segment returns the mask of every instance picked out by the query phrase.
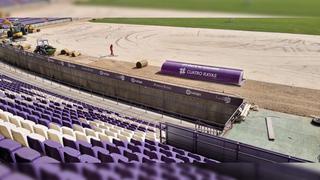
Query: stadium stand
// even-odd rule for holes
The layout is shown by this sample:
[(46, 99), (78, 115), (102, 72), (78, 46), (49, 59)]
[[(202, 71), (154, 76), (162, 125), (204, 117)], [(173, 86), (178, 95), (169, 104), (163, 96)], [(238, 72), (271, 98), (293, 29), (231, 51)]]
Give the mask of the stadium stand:
[(16, 6), (25, 5), (39, 3), (44, 2), (48, 2), (51, 0), (1, 0), (0, 3), (0, 7), (5, 7)]
[(104, 164), (66, 164), (62, 165), (54, 163), (40, 163), (34, 164), (17, 164), (18, 171), (5, 165), (0, 165), (0, 179), (5, 180), (9, 180), (17, 179), (21, 180), (38, 179), (50, 179), (63, 180), (72, 179), (70, 180), (78, 179), (76, 180), (94, 179), (98, 180), (111, 179), (115, 180), (126, 179), (153, 180), (156, 179), (169, 179), (176, 180), (180, 179), (184, 180), (193, 179), (217, 179), (232, 180), (233, 178), (214, 172), (197, 168), (189, 165), (167, 164), (133, 164), (114, 163)]
[[(12, 22), (17, 21), (24, 25), (31, 25), (44, 24), (48, 24), (57, 22), (62, 21), (69, 21), (72, 19), (70, 18), (19, 18), (11, 17), (6, 19)], [(9, 28), (9, 26), (8, 25), (4, 25), (1, 23), (5, 20), (2, 18), (0, 18), (0, 26), (5, 29)]]
[[(126, 116), (104, 109), (100, 108), (59, 95), (16, 80), (7, 76), (1, 75), (0, 100), (0, 133), (6, 139), (0, 142), (0, 151), (7, 155), (2, 159), (7, 162), (32, 162), (45, 155), (61, 162), (82, 162), (97, 163), (101, 162), (105, 163), (110, 162), (153, 162), (180, 163), (184, 162), (191, 163), (216, 163), (218, 162), (159, 142), (158, 131), (159, 126), (153, 123)], [(17, 150), (21, 151), (21, 157), (16, 155)]]

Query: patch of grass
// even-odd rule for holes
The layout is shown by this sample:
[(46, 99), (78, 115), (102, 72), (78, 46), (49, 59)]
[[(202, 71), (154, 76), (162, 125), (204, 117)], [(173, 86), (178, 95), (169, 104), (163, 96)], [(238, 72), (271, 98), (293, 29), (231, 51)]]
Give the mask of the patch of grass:
[(320, 0), (84, 0), (78, 0), (77, 4), (105, 5), (119, 6), (126, 7), (141, 7), (150, 8), (173, 9), (184, 10), (207, 11), (219, 11), (224, 12), (247, 13), (263, 14), (276, 15), (282, 15), (305, 16), (316, 16), (320, 17), (320, 9), (319, 11), (320, 4)]
[(290, 33), (299, 34), (320, 35), (320, 18), (107, 18), (103, 19), (95, 19), (90, 22), (105, 23), (132, 24), (143, 25), (169, 26), (180, 27), (205, 28), (214, 29), (226, 29), (237, 30), (256, 31), (271, 32)]

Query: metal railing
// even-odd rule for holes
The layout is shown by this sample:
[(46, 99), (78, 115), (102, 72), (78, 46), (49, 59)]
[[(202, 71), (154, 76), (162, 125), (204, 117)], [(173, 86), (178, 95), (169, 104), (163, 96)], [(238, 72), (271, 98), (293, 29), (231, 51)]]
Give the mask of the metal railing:
[(221, 162), (241, 162), (264, 163), (274, 163), (297, 162), (313, 162), (307, 160), (294, 157), (269, 150), (253, 146), (221, 137), (199, 132), (194, 130), (179, 126), (169, 123), (160, 123), (160, 128), (162, 132), (160, 135), (161, 142), (199, 154), (204, 156), (210, 158), (217, 160)]

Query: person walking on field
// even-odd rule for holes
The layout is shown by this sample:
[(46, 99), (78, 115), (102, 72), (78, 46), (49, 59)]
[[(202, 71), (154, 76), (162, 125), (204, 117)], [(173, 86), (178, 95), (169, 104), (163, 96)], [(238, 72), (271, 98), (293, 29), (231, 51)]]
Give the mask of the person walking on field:
[(113, 45), (112, 43), (110, 46), (110, 56), (114, 56)]

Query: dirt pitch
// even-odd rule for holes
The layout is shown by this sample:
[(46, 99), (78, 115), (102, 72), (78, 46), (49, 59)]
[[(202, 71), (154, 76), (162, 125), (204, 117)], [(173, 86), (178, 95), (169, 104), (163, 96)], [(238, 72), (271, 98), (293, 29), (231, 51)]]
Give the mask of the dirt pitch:
[[(66, 48), (81, 51), (83, 55), (77, 58), (70, 58), (63, 56), (57, 56), (66, 61), (70, 61), (85, 65), (164, 82), (210, 91), (217, 91), (245, 97), (249, 102), (257, 104), (261, 107), (276, 111), (305, 116), (320, 114), (320, 91), (320, 38), (316, 36), (286, 34), (203, 29), (145, 26), (110, 24), (96, 24), (83, 21), (79, 21), (65, 24), (46, 27), (39, 33), (28, 35), (28, 43), (34, 44), (38, 38), (46, 38), (58, 49)], [(158, 75), (161, 65), (165, 59), (171, 59), (203, 64), (241, 68), (245, 70), (247, 80), (243, 87), (230, 86)], [(149, 67), (139, 70), (134, 68), (136, 60), (147, 59), (150, 63)], [(117, 57), (108, 57), (108, 47), (110, 43), (114, 44)]]
[[(28, 36), (28, 43), (35, 44), (37, 38), (45, 38), (50, 40), (51, 44), (60, 49), (65, 48), (82, 51), (83, 56), (75, 59), (63, 58), (67, 61), (71, 61), (101, 68), (171, 83), (189, 86), (199, 89), (229, 93), (245, 97), (249, 101), (267, 109), (306, 116), (313, 114), (320, 116), (320, 36), (303, 35), (279, 33), (255, 32), (224, 30), (148, 26), (116, 24), (96, 24), (83, 21), (76, 21), (72, 23), (43, 28), (42, 32)], [(59, 3), (49, 6), (13, 11), (11, 16), (30, 17), (36, 17), (51, 16), (84, 18), (89, 17), (99, 18), (104, 17), (269, 17), (265, 16), (223, 13), (178, 11), (166, 10), (154, 10), (127, 8), (80, 6), (76, 6), (69, 3)], [(218, 66), (241, 68), (245, 70), (245, 75), (248, 80), (243, 87), (228, 86), (212, 83), (208, 83), (157, 75), (161, 65), (166, 59)], [(151, 66), (141, 70), (132, 69), (134, 62), (141, 59), (147, 59)], [(110, 44), (114, 45), (116, 57), (108, 57), (107, 49)]]

